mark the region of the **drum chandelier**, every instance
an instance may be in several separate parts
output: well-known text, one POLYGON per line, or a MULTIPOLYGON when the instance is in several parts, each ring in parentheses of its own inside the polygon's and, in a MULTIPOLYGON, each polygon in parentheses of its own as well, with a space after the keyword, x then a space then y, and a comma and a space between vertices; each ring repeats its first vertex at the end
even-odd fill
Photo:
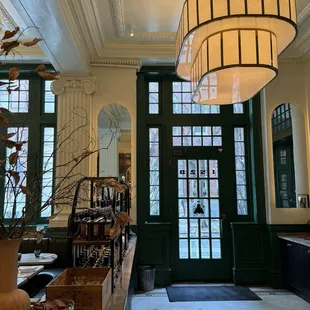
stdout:
POLYGON ((296 0, 186 0, 184 4, 176 38, 176 74, 183 79, 191 82, 192 98, 194 102, 202 104, 230 104, 244 102, 250 99, 276 77, 278 72, 278 57, 294 39, 297 34, 296 15, 296 0))

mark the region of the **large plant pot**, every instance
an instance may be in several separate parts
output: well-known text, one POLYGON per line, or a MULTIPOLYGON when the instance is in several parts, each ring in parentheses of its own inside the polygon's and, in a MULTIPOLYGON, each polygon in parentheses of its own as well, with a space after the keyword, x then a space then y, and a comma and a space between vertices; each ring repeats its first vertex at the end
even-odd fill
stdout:
POLYGON ((30 299, 27 293, 24 291, 17 289, 18 257, 18 252, 22 239, 16 239, 12 240, 0 240, 0 310, 30 310, 30 299))

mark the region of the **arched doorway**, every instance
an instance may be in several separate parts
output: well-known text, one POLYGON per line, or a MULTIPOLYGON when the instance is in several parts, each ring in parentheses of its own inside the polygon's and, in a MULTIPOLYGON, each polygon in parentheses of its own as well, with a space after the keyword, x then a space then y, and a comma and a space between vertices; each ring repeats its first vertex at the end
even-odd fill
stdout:
POLYGON ((100 150, 98 155, 97 174, 99 176, 103 176, 120 177, 129 184, 131 181, 131 118, 127 109, 119 104, 111 104, 104 107, 100 112, 98 118, 98 137, 100 150))

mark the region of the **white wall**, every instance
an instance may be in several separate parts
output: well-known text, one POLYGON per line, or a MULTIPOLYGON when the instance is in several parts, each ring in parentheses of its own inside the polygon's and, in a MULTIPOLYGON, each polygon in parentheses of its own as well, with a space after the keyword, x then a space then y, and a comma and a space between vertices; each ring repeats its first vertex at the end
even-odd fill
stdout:
POLYGON ((110 104, 119 104, 125 107, 130 114, 131 120, 131 147, 132 169, 132 203, 131 216, 133 219, 133 224, 136 224, 136 123, 137 125, 136 116, 136 68, 99 67, 91 67, 91 75, 96 76, 97 90, 94 96, 93 101, 92 114, 93 128, 98 128, 98 115, 103 107, 110 104))
MULTIPOLYGON (((276 208, 274 180, 273 150, 272 135, 271 116, 274 109, 279 105, 283 103, 290 103, 300 108, 304 115, 305 127, 305 139, 304 148, 301 150, 307 154, 308 168, 310 159, 309 154, 309 103, 307 93, 310 83, 307 84, 306 68, 304 64, 281 64, 279 70, 279 74, 277 78, 266 87, 262 94, 262 107, 263 147, 265 182, 267 217, 267 222, 271 224, 305 224, 310 218, 310 209, 302 209, 298 208, 294 209, 276 208)), ((309 180, 309 171, 307 167, 304 168, 309 180)), ((308 192, 309 194, 309 185, 308 192)))

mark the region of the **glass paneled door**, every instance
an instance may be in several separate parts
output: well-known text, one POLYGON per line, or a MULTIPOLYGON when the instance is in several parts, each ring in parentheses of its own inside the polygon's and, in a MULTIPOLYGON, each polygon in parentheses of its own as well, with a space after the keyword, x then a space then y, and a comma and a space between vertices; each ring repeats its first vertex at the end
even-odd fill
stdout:
POLYGON ((220 164, 219 158, 196 158, 190 157, 186 158, 175 158, 173 161, 174 186, 176 201, 173 202, 172 212, 173 232, 172 242, 174 249, 174 255, 172 263, 173 281, 189 281, 193 280, 208 281, 223 281, 231 278, 229 261, 227 253, 227 245, 225 242, 226 224, 225 222, 226 216, 222 202, 221 196, 225 194, 222 187, 222 183, 220 164))

